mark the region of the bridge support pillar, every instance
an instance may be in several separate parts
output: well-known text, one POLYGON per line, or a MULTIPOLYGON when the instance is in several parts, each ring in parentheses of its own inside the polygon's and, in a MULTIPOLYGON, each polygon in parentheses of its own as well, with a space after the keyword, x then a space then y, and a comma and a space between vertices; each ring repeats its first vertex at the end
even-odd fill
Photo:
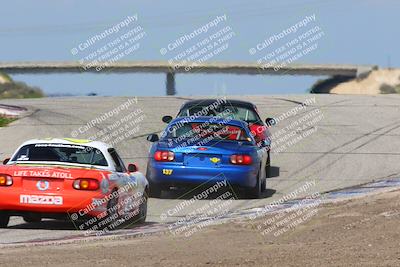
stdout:
POLYGON ((175 73, 171 72, 168 72, 166 78, 166 95, 174 95, 176 94, 175 81, 175 73))

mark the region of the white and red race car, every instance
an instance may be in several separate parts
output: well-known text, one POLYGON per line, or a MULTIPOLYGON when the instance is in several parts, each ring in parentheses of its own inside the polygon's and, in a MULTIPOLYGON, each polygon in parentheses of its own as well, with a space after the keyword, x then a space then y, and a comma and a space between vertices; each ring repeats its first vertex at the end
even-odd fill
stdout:
POLYGON ((71 139, 54 139, 32 140, 26 142, 21 145, 10 159, 6 159, 0 167, 0 229, 8 226, 10 216, 22 216, 26 222, 36 222, 44 218, 72 220, 79 229, 87 229, 93 227, 95 230, 106 227, 112 223, 116 226, 118 221, 124 220, 129 223, 145 221, 147 213, 147 204, 148 182, 145 176, 139 172, 135 164, 130 164, 126 167, 115 149, 104 143, 96 141, 71 139), (92 220, 89 225, 86 220, 92 220), (86 225, 81 224, 86 221, 86 225))

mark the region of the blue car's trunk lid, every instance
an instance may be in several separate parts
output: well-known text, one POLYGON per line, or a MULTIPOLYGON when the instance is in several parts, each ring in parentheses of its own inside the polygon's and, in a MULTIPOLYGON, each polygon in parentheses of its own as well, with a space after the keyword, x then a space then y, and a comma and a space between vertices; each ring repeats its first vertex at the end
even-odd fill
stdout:
POLYGON ((202 167, 218 167, 225 162, 226 163, 231 155, 236 154, 246 154, 251 153, 254 149, 254 147, 250 146, 245 143, 219 140, 211 141, 203 145, 199 146, 184 146, 181 144, 174 146, 169 145, 165 142, 160 142, 158 148, 158 149, 163 150, 167 150, 175 152, 175 161, 183 163, 183 165, 193 167, 197 166, 202 167))

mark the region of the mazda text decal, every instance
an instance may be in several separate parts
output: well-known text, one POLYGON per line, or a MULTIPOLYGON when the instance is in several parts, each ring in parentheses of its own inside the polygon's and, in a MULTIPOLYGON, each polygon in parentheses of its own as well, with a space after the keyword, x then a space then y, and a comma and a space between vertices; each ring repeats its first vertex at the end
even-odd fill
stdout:
POLYGON ((63 205, 63 197, 59 196, 50 196, 30 195, 20 195, 20 203, 25 204, 33 204, 52 205, 63 205))

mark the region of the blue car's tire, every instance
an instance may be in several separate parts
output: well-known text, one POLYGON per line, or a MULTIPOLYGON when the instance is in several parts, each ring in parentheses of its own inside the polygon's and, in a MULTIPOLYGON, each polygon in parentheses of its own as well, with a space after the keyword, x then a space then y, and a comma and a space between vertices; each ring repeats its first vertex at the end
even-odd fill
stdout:
POLYGON ((265 176, 262 180, 262 191, 265 191, 266 189, 266 179, 272 177, 271 170, 270 157, 270 153, 268 150, 268 157, 265 168, 265 173, 264 177, 265 176))
POLYGON ((248 189, 248 196, 251 198, 257 199, 261 198, 262 194, 262 187, 263 181, 261 181, 266 179, 264 177, 262 180, 260 173, 262 172, 259 172, 257 176, 257 179, 255 187, 248 189))
POLYGON ((161 196, 162 190, 160 186, 156 184, 150 182, 149 185, 149 196, 155 198, 160 198, 161 196))
POLYGON ((265 170, 266 178, 270 178, 272 176, 271 173, 271 162, 270 157, 270 153, 268 150, 268 158, 266 164, 265 170))
POLYGON ((262 181, 261 186, 261 190, 262 192, 266 191, 266 179, 265 177, 262 181))

